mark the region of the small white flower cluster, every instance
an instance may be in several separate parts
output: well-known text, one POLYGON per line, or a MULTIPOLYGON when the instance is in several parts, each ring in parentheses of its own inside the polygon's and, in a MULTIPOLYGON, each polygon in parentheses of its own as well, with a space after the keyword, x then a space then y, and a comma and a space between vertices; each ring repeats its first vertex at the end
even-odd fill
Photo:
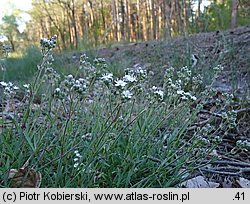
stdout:
POLYGON ((113 74, 111 73, 104 73, 100 78, 100 80, 106 84, 108 88, 112 90, 114 88, 116 89, 114 90, 113 90, 115 94, 119 94, 121 98, 122 101, 125 102, 129 100, 133 97, 133 93, 135 90, 135 82, 137 82, 137 78, 132 73, 128 74, 128 73, 124 76, 115 80, 114 81, 113 74))
POLYGON ((127 82, 123 79, 124 80, 120 79, 117 79, 115 82, 114 86, 115 86, 118 91, 119 95, 120 93, 121 99, 124 103, 125 102, 129 100, 133 97, 133 95, 132 91, 128 89, 129 87, 128 88, 129 83, 127 82))
POLYGON ((93 137, 92 133, 87 133, 81 136, 83 137, 80 137, 84 140, 90 141, 93 137))
POLYGON ((212 69, 215 71, 218 72, 224 71, 222 70, 224 69, 222 65, 218 65, 212 69))
POLYGON ((215 127, 209 124, 207 124, 201 128, 199 132, 200 135, 205 136, 209 135, 211 132, 215 131, 215 127))
POLYGON ((78 152, 80 151, 76 150, 74 152, 75 156, 73 160, 74 160, 74 168, 75 168, 79 167, 81 158, 82 158, 82 155, 78 152))
POLYGON ((142 68, 138 68, 135 70, 131 69, 127 69, 125 70, 125 74, 122 78, 115 81, 115 87, 120 91, 121 89, 121 97, 124 101, 132 99, 133 95, 136 95, 142 92, 143 90, 142 85, 143 87, 143 81, 147 78, 147 74, 146 70, 140 69, 142 68))
POLYGON ((15 95, 17 90, 19 90, 19 87, 15 86, 12 82, 5 83, 7 82, 1 81, 0 83, 0 87, 1 85, 4 89, 4 94, 9 97, 12 97, 10 96, 15 95))
POLYGON ((179 95, 180 96, 182 100, 193 100, 194 101, 198 99, 189 92, 186 92, 182 90, 177 90, 177 95, 179 95))
POLYGON ((40 43, 41 49, 43 50, 48 49, 46 50, 50 50, 56 47, 57 35, 55 35, 49 39, 45 38, 41 38, 40 43))
POLYGON ((93 61, 93 62, 95 66, 100 68, 101 69, 107 69, 108 66, 105 59, 103 58, 95 58, 93 61))
POLYGON ((163 101, 164 97, 164 93, 161 89, 161 88, 154 86, 150 89, 153 94, 153 96, 156 100, 160 102, 163 101))
MULTIPOLYGON (((51 69, 54 69, 51 67, 53 60, 54 62, 54 59, 52 53, 51 54, 50 50, 46 50, 45 48, 43 49, 41 49, 42 54, 43 56, 43 60, 42 64, 37 65, 38 70, 45 70, 45 74, 48 71, 52 72, 51 71, 51 69), (47 69, 49 70, 46 70, 47 69)), ((45 77, 44 74, 43 77, 45 77)))
POLYGON ((117 87, 119 89, 124 89, 127 84, 128 83, 123 80, 119 79, 115 81, 115 87, 117 87))
POLYGON ((73 93, 73 95, 71 96, 78 97, 79 95, 81 96, 84 94, 87 88, 87 86, 88 82, 84 79, 83 78, 75 79, 73 75, 67 75, 65 78, 54 91, 54 97, 57 99, 66 99, 65 97, 67 96, 68 100, 69 93, 73 93))
POLYGON ((199 145, 203 145, 201 146, 206 145, 210 145, 210 140, 205 138, 201 136, 196 136, 197 142, 201 144, 199 145))
POLYGON ((175 71, 173 67, 171 67, 165 71, 164 80, 164 88, 170 97, 170 95, 175 95, 177 90, 178 90, 182 89, 181 85, 182 83, 181 79, 175 77, 175 71))
POLYGON ((194 101, 197 100, 196 95, 195 97, 193 93, 197 92, 200 87, 202 83, 202 79, 201 75, 193 76, 191 70, 186 66, 181 68, 179 71, 174 71, 176 70, 172 67, 171 67, 165 71, 164 80, 164 89, 166 92, 168 96, 179 97, 183 100, 190 100, 194 101))
POLYGON ((87 78, 91 77, 92 75, 96 73, 96 69, 95 66, 94 66, 90 63, 89 59, 86 54, 82 54, 80 57, 80 64, 79 68, 80 70, 84 70, 85 76, 87 78))
POLYGON ((140 66, 138 69, 136 69, 134 73, 139 80, 141 81, 146 79, 147 77, 147 71, 146 70, 141 68, 140 66))
POLYGON ((243 140, 238 140, 236 143, 236 147, 242 150, 244 150, 249 151, 250 149, 250 142, 247 140, 241 141, 243 140))
POLYGON ((58 82, 60 78, 60 75, 51 67, 49 67, 45 69, 45 73, 44 77, 47 81, 48 80, 49 83, 53 84, 58 82))
POLYGON ((131 99, 133 95, 131 91, 127 90, 124 90, 124 92, 123 90, 121 94, 122 98, 122 99, 126 100, 130 100, 131 99))
POLYGON ((74 75, 69 74, 71 75, 67 75, 65 78, 64 83, 67 88, 71 88, 74 84, 75 80, 73 76, 74 75))
POLYGON ((137 79, 133 74, 129 75, 131 74, 126 74, 123 78, 123 79, 125 82, 133 84, 133 83, 137 82, 137 79))
POLYGON ((136 70, 136 73, 140 80, 148 78, 147 77, 147 71, 141 68, 140 68, 136 70))
POLYGON ((30 84, 24 84, 23 87, 27 90, 31 89, 30 88, 30 84))
POLYGON ((87 88, 87 86, 86 81, 82 78, 77 79, 79 80, 75 80, 75 82, 72 88, 73 88, 73 90, 80 94, 83 94, 87 88))
POLYGON ((186 67, 182 67, 179 72, 178 70, 176 73, 178 77, 179 81, 180 79, 182 83, 181 82, 182 87, 187 86, 191 79, 191 70, 187 68, 189 67, 185 66, 186 67))
POLYGON ((213 68, 214 73, 215 71, 213 78, 214 81, 223 70, 224 69, 222 65, 217 65, 217 66, 213 68))
POLYGON ((194 91, 197 90, 199 90, 201 87, 203 83, 203 78, 200 74, 196 74, 198 75, 192 77, 192 86, 194 87, 192 87, 194 91))
POLYGON ((107 85, 112 83, 113 81, 113 74, 111 73, 106 73, 104 74, 100 77, 101 81, 102 81, 107 85))
POLYGON ((174 78, 174 74, 175 70, 173 67, 169 67, 171 68, 166 69, 164 76, 165 81, 166 80, 174 78))
POLYGON ((65 94, 60 88, 56 88, 54 91, 54 97, 57 99, 63 99, 65 95, 65 94))
POLYGON ((84 68, 83 67, 83 66, 87 66, 91 65, 88 60, 88 56, 86 54, 82 54, 80 57, 80 69, 84 68))
POLYGON ((95 58, 93 62, 96 64, 101 64, 106 63, 106 60, 103 58, 95 58))
POLYGON ((23 86, 27 95, 25 96, 29 96, 31 92, 30 89, 30 84, 24 84, 23 86))
POLYGON ((237 122, 237 113, 232 111, 227 111, 229 112, 223 112, 222 115, 222 119, 227 122, 227 123, 230 129, 231 128, 235 128, 237 125, 236 120, 237 122))
POLYGON ((219 136, 215 136, 212 138, 212 142, 216 143, 217 144, 222 142, 222 138, 219 136))
POLYGON ((135 70, 131 68, 132 69, 128 68, 125 71, 125 79, 131 82, 135 82, 142 81, 146 79, 148 75, 147 76, 147 71, 144 69, 140 67, 136 68, 135 70))
MULTIPOLYGON (((175 68, 171 67, 165 71, 164 80, 164 88, 168 94, 169 95, 176 95, 177 90, 178 91, 178 95, 182 95, 183 100, 184 99, 188 99, 192 97, 187 92, 185 95, 184 91, 180 91, 183 90, 187 90, 193 93, 197 92, 201 88, 201 84, 203 84, 201 75, 197 74, 195 75, 197 76, 192 76, 192 71, 186 66, 182 67, 179 71, 174 69, 175 68)), ((191 100, 194 100, 193 96, 191 100)))
MULTIPOLYGON (((108 90, 110 90, 112 94, 113 93, 120 96, 120 99, 124 102, 131 100, 134 96, 140 94, 143 90, 144 87, 145 89, 144 79, 146 79, 147 75, 147 71, 140 68, 135 69, 137 70, 130 68, 132 69, 127 68, 125 71, 125 75, 122 77, 115 79, 112 73, 107 73, 109 72, 104 73, 100 78, 100 81, 106 85, 107 85, 108 90)), ((104 93, 103 90, 102 93, 104 93)))
POLYGON ((69 75, 67 76, 66 76, 64 81, 63 82, 65 86, 68 90, 69 91, 74 91, 80 94, 83 94, 87 88, 87 82, 86 80, 82 78, 76 79, 72 76, 74 75, 69 75))

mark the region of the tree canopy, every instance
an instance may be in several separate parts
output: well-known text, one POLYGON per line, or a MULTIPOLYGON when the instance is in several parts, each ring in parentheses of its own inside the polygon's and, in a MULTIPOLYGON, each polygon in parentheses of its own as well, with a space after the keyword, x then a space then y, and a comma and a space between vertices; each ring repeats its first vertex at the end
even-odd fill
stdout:
POLYGON ((12 47, 12 50, 15 51, 16 46, 16 42, 17 42, 20 35, 20 33, 18 29, 17 16, 13 15, 5 15, 2 19, 3 23, 0 27, 1 34, 5 36, 8 40, 12 47))

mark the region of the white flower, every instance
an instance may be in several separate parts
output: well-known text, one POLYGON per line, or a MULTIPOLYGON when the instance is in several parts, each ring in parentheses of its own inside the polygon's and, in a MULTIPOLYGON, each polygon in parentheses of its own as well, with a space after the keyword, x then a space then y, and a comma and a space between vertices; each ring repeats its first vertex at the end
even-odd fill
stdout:
POLYGON ((74 154, 77 156, 75 157, 81 158, 82 156, 78 153, 74 154))
POLYGON ((186 100, 189 99, 185 96, 182 96, 181 98, 182 100, 186 100))
POLYGON ((147 71, 140 68, 137 70, 136 71, 136 72, 139 76, 141 79, 145 79, 147 76, 147 71))
POLYGON ((79 85, 80 87, 80 82, 81 81, 77 80, 75 81, 75 85, 79 85))
POLYGON ((83 78, 79 78, 79 82, 82 84, 86 83, 85 82, 85 80, 83 78))
POLYGON ((137 71, 139 73, 144 74, 145 73, 145 69, 144 71, 140 66, 137 71))
POLYGON ((153 92, 155 93, 154 94, 158 95, 161 100, 163 100, 163 98, 164 92, 161 90, 157 90, 153 92))
POLYGON ((191 99, 195 101, 196 100, 198 99, 194 96, 191 96, 191 99))
POLYGON ((127 99, 131 99, 133 95, 129 90, 126 90, 122 92, 122 97, 127 99))
POLYGON ((178 87, 176 85, 172 83, 170 86, 171 88, 176 89, 178 87))
POLYGON ((65 77, 69 80, 72 80, 74 78, 73 75, 69 75, 65 77))
POLYGON ((155 86, 154 85, 151 89, 154 91, 156 91, 158 88, 155 86))
POLYGON ((78 167, 80 165, 79 161, 82 156, 80 154, 78 150, 76 150, 74 151, 75 157, 73 160, 74 162, 74 168, 78 167))
POLYGON ((126 75, 123 77, 124 81, 131 82, 132 83, 137 81, 137 80, 134 76, 128 75, 126 75))
POLYGON ((20 88, 16 86, 13 87, 14 90, 18 90, 20 88))
POLYGON ((4 91, 7 93, 8 93, 12 92, 10 87, 6 86, 8 87, 5 87, 4 91))
POLYGON ((122 80, 119 80, 115 82, 115 86, 117 87, 121 87, 122 88, 126 86, 128 84, 122 80))
POLYGON ((186 92, 183 94, 189 97, 193 96, 188 92, 186 92))
POLYGON ((185 92, 182 90, 177 90, 177 94, 179 95, 183 95, 185 92))
POLYGON ((87 133, 85 134, 80 138, 90 140, 92 137, 92 133, 87 133))
POLYGON ((0 83, 1 86, 6 87, 8 84, 6 82, 2 81, 0 83))
POLYGON ((124 119, 122 115, 120 116, 119 116, 118 120, 121 121, 125 120, 124 119))
POLYGON ((14 83, 10 82, 9 81, 8 86, 12 87, 14 85, 12 84, 14 83))
POLYGON ((60 93, 61 92, 60 88, 56 88, 54 92, 56 93, 60 93))
POLYGON ((23 87, 27 89, 29 89, 30 85, 31 84, 24 84, 23 87))
POLYGON ((107 81, 112 81, 113 79, 113 74, 111 73, 105 73, 107 74, 103 74, 101 78, 102 80, 107 81))

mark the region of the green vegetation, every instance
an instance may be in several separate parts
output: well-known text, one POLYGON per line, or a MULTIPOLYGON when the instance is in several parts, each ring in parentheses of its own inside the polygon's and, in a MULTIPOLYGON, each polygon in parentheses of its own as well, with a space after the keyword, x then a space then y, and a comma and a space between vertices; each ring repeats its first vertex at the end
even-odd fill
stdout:
MULTIPOLYGON (((1 98, 6 105, 1 108, 1 115, 0 160, 6 165, 0 165, 0 187, 39 186, 41 184, 30 184, 31 175, 37 174, 36 180, 41 180, 42 175, 41 187, 176 187, 198 169, 204 167, 216 158, 212 153, 227 132, 236 125, 236 115, 230 111, 226 111, 226 105, 220 104, 219 109, 223 111, 221 120, 210 118, 206 125, 201 128, 192 124, 198 122, 198 112, 203 109, 201 104, 193 105, 193 101, 206 96, 215 94, 209 87, 202 89, 202 79, 200 75, 194 76, 191 70, 186 67, 179 69, 170 68, 166 70, 163 87, 152 86, 148 81, 150 77, 144 69, 127 69, 122 77, 116 78, 109 72, 109 68, 104 59, 100 58, 92 60, 85 55, 81 55, 78 69, 75 75, 60 76, 54 69, 52 51, 56 42, 56 37, 41 40, 42 59, 31 83, 19 88, 11 83, 1 82, 1 98), (15 98, 20 92, 24 93, 18 106, 15 105, 15 98), (13 176, 13 171, 23 175, 18 177, 13 176), (19 169, 26 163, 22 170, 19 169)), ((222 69, 218 65, 214 70, 217 75, 222 69)), ((225 95, 231 101, 230 95, 225 95)))
POLYGON ((33 47, 28 47, 30 48, 27 48, 26 52, 23 57, 19 58, 9 57, 5 59, 2 60, 4 66, 6 70, 4 72, 0 72, 0 76, 1 80, 12 81, 21 81, 28 82, 32 77, 36 71, 37 69, 37 65, 41 60, 41 56, 40 52, 37 48, 33 47))
MULTIPOLYGON (((249 49, 249 26, 232 30, 238 26, 250 24, 250 5, 248 0, 211 0, 209 6, 202 8, 202 0, 144 0, 143 2, 135 0, 35 0, 29 13, 32 18, 26 24, 26 29, 22 34, 18 28, 20 10, 3 17, 0 29, 0 187, 181 187, 183 182, 201 173, 211 179, 215 178, 214 174, 246 178, 249 171, 249 105, 249 68, 250 64, 249 49), (220 31, 231 28, 225 32, 220 31), (199 33, 216 31, 212 33, 199 33), (236 168, 237 163, 240 170, 236 168)), ((220 185, 228 185, 224 178, 218 178, 220 185)))

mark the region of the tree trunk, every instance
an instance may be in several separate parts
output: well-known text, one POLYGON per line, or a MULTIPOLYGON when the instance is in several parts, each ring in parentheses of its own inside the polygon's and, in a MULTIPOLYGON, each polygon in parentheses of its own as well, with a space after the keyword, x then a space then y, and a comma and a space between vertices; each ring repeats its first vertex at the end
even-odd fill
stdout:
POLYGON ((122 40, 125 40, 125 8, 124 1, 122 0, 120 0, 121 12, 121 16, 120 14, 119 18, 122 18, 120 24, 121 22, 121 36, 122 40))
POLYGON ((119 13, 120 15, 119 10, 119 2, 120 1, 116 0, 116 14, 117 26, 117 30, 118 42, 122 41, 121 40, 121 29, 120 18, 119 13))
POLYGON ((159 0, 155 0, 155 14, 154 18, 155 28, 155 39, 158 39, 159 37, 159 31, 160 33, 159 24, 159 0))
POLYGON ((118 31, 117 22, 116 7, 116 0, 113 0, 112 3, 112 19, 114 23, 113 22, 114 28, 113 27, 114 36, 115 40, 118 41, 118 31))
POLYGON ((127 41, 130 41, 131 34, 130 33, 130 25, 131 27, 130 22, 130 13, 129 0, 125 0, 125 4, 126 16, 126 37, 127 41))
POLYGON ((77 50, 78 46, 78 36, 76 23, 75 10, 75 0, 72 0, 72 6, 71 10, 72 14, 72 23, 74 31, 75 41, 75 47, 77 50))
POLYGON ((137 0, 137 40, 141 40, 142 39, 141 24, 141 16, 140 13, 141 15, 140 6, 141 5, 140 0, 137 0))
POLYGON ((237 26, 237 18, 238 12, 239 0, 232 0, 232 7, 231 22, 231 28, 236 28, 237 26))
POLYGON ((148 40, 147 29, 147 15, 146 17, 147 9, 147 1, 144 5, 143 10, 144 15, 142 17, 142 28, 143 32, 142 30, 143 34, 143 40, 147 41, 148 40))
POLYGON ((155 40, 156 38, 156 22, 155 7, 155 0, 151 0, 151 11, 152 25, 152 40, 155 40))
POLYGON ((104 9, 103 0, 101 0, 101 11, 102 21, 103 27, 104 33, 106 29, 106 25, 105 16, 104 9))
POLYGON ((187 26, 188 21, 187 14, 187 4, 186 0, 183 0, 183 26, 184 24, 183 29, 184 35, 187 35, 187 30, 188 26, 187 28, 188 24, 187 26))

